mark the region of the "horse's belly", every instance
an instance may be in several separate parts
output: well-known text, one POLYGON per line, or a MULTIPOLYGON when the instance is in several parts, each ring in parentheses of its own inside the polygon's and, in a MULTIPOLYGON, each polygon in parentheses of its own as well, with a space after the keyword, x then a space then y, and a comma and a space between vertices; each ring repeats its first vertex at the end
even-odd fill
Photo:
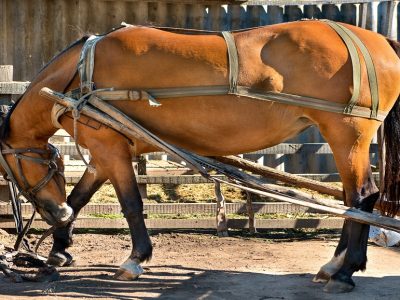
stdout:
POLYGON ((300 108, 283 105, 272 102, 253 100, 242 97, 226 96, 216 97, 195 97, 176 99, 169 99, 161 100, 162 105, 158 107, 151 107, 146 101, 134 102, 120 102, 114 104, 152 132, 168 142, 203 155, 225 155, 249 152, 277 144, 291 137, 311 125, 310 121, 302 117, 300 108))

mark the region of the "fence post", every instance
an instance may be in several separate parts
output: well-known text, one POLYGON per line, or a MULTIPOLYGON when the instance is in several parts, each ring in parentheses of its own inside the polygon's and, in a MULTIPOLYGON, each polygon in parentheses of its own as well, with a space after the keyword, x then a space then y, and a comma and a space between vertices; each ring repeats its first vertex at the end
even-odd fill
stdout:
POLYGON ((215 192, 217 204, 217 213, 216 217, 217 227, 217 233, 219 237, 227 237, 228 235, 228 231, 226 213, 226 204, 225 199, 221 191, 220 182, 216 181, 215 182, 215 192))
MULTIPOLYGON (((13 80, 13 66, 11 65, 0 65, 0 85, 6 83, 11 83, 13 80)), ((0 187, 0 200, 7 201, 7 203, 10 199, 10 192, 9 188, 7 184, 1 184, 0 187)), ((12 94, 1 94, 1 88, 0 90, 0 105, 8 105, 12 102, 11 101, 12 94)))
MULTIPOLYGON (((138 175, 147 175, 146 166, 146 158, 142 155, 138 156, 136 156, 135 161, 136 161, 135 168, 135 173, 138 175)), ((147 199, 147 184, 145 183, 141 183, 139 184, 138 185, 139 191, 143 201, 147 199)))
MULTIPOLYGON (((0 81, 1 83, 12 82, 13 80, 13 66, 11 65, 0 65, 0 81)), ((1 94, 1 88, 0 91, 0 105, 9 105, 11 102, 11 94, 1 94)))
POLYGON ((255 225, 255 216, 253 208, 252 195, 250 192, 246 191, 247 198, 246 199, 246 208, 249 221, 249 230, 250 234, 254 234, 258 232, 257 231, 255 225))

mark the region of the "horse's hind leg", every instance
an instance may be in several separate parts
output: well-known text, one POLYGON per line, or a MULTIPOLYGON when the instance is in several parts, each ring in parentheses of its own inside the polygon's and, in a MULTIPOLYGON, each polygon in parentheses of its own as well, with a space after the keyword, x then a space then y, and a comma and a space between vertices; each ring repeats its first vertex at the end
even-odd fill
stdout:
MULTIPOLYGON (((347 206, 359 208, 364 211, 371 212, 375 203, 378 198, 378 190, 372 178, 369 157, 369 147, 371 140, 379 125, 378 122, 367 120, 359 120, 352 122, 344 121, 339 118, 335 123, 332 118, 328 118, 335 126, 324 124, 320 126, 320 130, 330 145, 334 155, 336 163, 342 179, 345 197, 345 202, 347 206)), ((354 272, 365 269, 367 258, 366 254, 369 228, 369 225, 362 224, 351 221, 346 221, 344 225, 340 241, 335 252, 334 258, 328 263, 324 265, 314 279, 314 281, 329 281, 323 290, 330 292, 348 292, 354 288, 354 283, 351 278, 354 272)))
MULTIPOLYGON (((91 161, 91 165, 96 166, 96 171, 95 173, 91 173, 86 170, 79 182, 75 186, 68 197, 67 201, 73 210, 74 212, 74 218, 75 220, 79 212, 89 201, 95 192, 100 188, 107 178, 99 166, 95 165, 95 161, 91 161)), ((58 266, 64 266, 72 263, 72 256, 65 250, 72 245, 72 233, 74 222, 73 220, 64 227, 57 228, 53 234, 53 238, 54 242, 47 261, 50 264, 58 266)))

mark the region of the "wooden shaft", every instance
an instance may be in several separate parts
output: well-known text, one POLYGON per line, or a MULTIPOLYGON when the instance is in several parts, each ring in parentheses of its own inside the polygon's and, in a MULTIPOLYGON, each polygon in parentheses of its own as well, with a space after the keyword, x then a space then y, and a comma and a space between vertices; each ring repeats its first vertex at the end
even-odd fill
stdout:
MULTIPOLYGON (((206 176, 207 176, 202 167, 182 150, 175 147, 168 147, 157 137, 147 131, 140 125, 131 120, 125 115, 114 107, 100 100, 95 96, 90 98, 89 103, 97 108, 92 108, 86 105, 82 107, 81 112, 86 115, 112 128, 133 140, 140 140, 153 145, 179 158, 184 157, 190 167, 206 176)), ((41 89, 40 94, 41 95, 64 106, 71 108, 76 104, 76 100, 65 95, 51 90, 51 89, 45 87, 41 89)))
POLYGON ((285 172, 279 171, 270 167, 260 165, 251 161, 234 156, 225 156, 223 157, 213 157, 218 160, 222 162, 251 172, 265 177, 270 178, 299 187, 307 188, 321 193, 333 196, 338 199, 342 199, 343 195, 343 192, 341 188, 322 183, 314 180, 305 178, 297 175, 290 174, 285 172))

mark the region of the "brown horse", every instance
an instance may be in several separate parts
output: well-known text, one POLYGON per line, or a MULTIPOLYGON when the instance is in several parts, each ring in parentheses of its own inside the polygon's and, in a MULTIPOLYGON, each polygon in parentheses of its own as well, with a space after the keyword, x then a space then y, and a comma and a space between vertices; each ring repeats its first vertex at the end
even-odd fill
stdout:
MULTIPOLYGON (((203 155, 215 156, 247 152, 275 145, 297 134, 313 124, 318 127, 332 149, 343 184, 346 204, 370 212, 379 196, 378 190, 371 176, 369 157, 369 145, 381 122, 375 120, 264 101, 259 101, 231 95, 217 96, 189 97, 161 100, 161 107, 150 107, 147 101, 114 101, 114 105, 166 141, 203 155)), ((239 56, 239 84, 259 90, 290 93, 324 99, 333 103, 347 103, 353 93, 352 68, 348 51, 340 37, 327 24, 317 21, 304 21, 265 27, 233 33, 239 56)), ((185 35, 144 27, 129 27, 107 34, 96 46, 94 81, 96 88, 141 89, 196 86, 227 85, 228 79, 227 45, 221 35, 185 35)), ((83 116, 78 126, 80 144, 90 150, 96 173, 86 172, 69 196, 67 201, 76 215, 108 178, 114 186, 132 235, 133 246, 131 255, 115 275, 119 280, 135 279, 141 272, 139 263, 151 258, 152 248, 143 219, 143 207, 131 162, 132 156, 155 150, 151 145, 129 140, 115 131, 103 125, 87 126, 88 122, 97 123, 83 116)), ((39 95, 40 88, 46 87, 63 92, 79 87, 76 65, 85 38, 59 54, 38 76, 10 114, 2 133, 2 142, 13 148, 32 147, 45 148, 48 139, 56 130, 51 122, 50 113, 53 104, 39 95)), ((388 129, 390 170, 384 191, 391 197, 396 193, 400 162, 395 159, 398 150, 400 115, 398 98, 400 91, 400 60, 393 48, 400 49, 397 43, 387 41, 383 36, 349 25, 345 25, 364 42, 373 59, 379 84, 380 110, 390 112, 388 129)), ((350 291, 355 285, 351 278, 353 273, 366 267, 366 254, 369 226, 346 220, 339 244, 331 261, 322 267, 314 280, 326 282, 325 290, 332 292, 350 291)), ((54 242, 49 261, 58 265, 69 263, 72 258, 65 250, 72 243, 72 222, 54 232, 54 242)), ((52 213, 65 202, 65 193, 53 179, 37 195, 38 203, 56 203, 52 206, 43 205, 52 213)), ((46 168, 34 168, 31 161, 23 161, 23 171, 31 186, 47 173, 46 168)), ((363 62, 361 91, 358 106, 371 107, 371 99, 365 67, 363 62)), ((59 120, 68 133, 73 134, 72 115, 65 115, 59 120)), ((14 172, 16 168, 12 155, 7 158, 14 172)))

